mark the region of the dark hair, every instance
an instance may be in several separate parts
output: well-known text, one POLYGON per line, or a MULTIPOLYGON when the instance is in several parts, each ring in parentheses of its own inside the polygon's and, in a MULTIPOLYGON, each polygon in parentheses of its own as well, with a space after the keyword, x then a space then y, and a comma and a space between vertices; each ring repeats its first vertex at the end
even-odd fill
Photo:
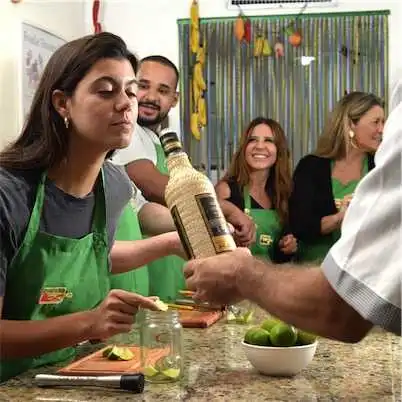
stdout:
POLYGON ((72 96, 78 84, 97 61, 104 58, 127 59, 131 64, 136 73, 138 68, 138 59, 128 50, 124 41, 119 36, 106 32, 94 35, 90 35, 68 42, 55 51, 49 60, 44 70, 23 129, 19 137, 4 150, 0 154, 0 166, 13 169, 32 169, 37 168, 46 169, 62 161, 67 154, 69 135, 62 118, 52 105, 52 95, 55 90, 61 90, 68 96, 72 96))
POLYGON ((141 59, 140 63, 149 62, 155 62, 161 64, 170 68, 174 71, 176 78, 176 86, 179 81, 179 72, 175 64, 167 58, 163 56, 159 55, 151 55, 141 59))
POLYGON ((251 121, 241 136, 239 146, 232 159, 231 164, 223 180, 228 181, 233 178, 242 189, 249 183, 250 175, 250 171, 245 154, 247 145, 248 145, 250 136, 257 126, 263 124, 271 128, 273 134, 274 142, 277 148, 277 159, 271 170, 269 177, 266 184, 266 189, 272 198, 272 202, 283 225, 288 222, 288 202, 292 188, 291 169, 290 155, 284 131, 280 124, 271 118, 257 117, 251 121))

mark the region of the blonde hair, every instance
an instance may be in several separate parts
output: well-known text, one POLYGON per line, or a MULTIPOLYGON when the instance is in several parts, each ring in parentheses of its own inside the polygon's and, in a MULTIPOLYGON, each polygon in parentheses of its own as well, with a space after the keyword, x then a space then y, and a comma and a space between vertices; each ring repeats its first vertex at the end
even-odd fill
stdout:
POLYGON ((350 140, 349 133, 351 129, 351 124, 357 124, 360 119, 372 108, 376 106, 384 107, 384 102, 378 97, 371 93, 359 92, 351 92, 343 97, 336 105, 326 122, 321 136, 319 137, 315 155, 331 159, 341 159, 347 156, 350 140))

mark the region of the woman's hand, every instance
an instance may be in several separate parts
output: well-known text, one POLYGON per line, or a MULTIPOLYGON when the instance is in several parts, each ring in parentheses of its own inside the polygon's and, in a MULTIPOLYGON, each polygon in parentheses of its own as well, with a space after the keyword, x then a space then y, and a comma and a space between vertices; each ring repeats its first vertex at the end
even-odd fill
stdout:
POLYGON ((106 339, 117 334, 130 332, 133 325, 139 308, 143 308, 157 311, 159 308, 156 303, 158 297, 145 297, 135 293, 129 292, 119 289, 115 289, 110 291, 104 301, 97 307, 91 311, 91 320, 92 322, 89 339, 106 339))
POLYGON ((285 235, 287 236, 282 237, 280 241, 279 242, 279 247, 281 251, 282 252, 287 255, 296 253, 298 247, 297 240, 292 234, 285 235))

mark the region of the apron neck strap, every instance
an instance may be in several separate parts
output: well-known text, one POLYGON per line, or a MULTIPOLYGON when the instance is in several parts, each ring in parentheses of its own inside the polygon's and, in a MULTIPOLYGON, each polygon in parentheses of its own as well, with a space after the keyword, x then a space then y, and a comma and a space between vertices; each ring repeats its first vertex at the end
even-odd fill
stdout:
POLYGON ((105 190, 105 184, 104 171, 102 167, 95 184, 95 201, 94 212, 92 222, 92 232, 103 236, 107 242, 107 233, 106 229, 107 225, 106 211, 105 190))
POLYGON ((243 187, 243 193, 244 201, 245 211, 246 213, 250 212, 251 208, 251 200, 248 186, 247 185, 243 187))

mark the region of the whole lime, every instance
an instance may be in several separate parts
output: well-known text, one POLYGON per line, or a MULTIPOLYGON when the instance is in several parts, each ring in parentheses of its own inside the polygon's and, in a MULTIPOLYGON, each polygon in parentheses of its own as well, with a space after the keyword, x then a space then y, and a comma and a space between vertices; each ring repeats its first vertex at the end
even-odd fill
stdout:
POLYGON ((279 323, 273 327, 270 332, 270 340, 273 346, 286 347, 295 346, 297 339, 297 330, 292 326, 288 325, 284 323, 279 323))
POLYGON ((260 327, 264 329, 269 332, 270 332, 272 328, 282 322, 278 319, 274 318, 270 318, 265 320, 260 324, 260 327))
POLYGON ((311 344, 315 342, 317 338, 317 336, 311 333, 304 331, 298 330, 297 343, 301 345, 306 345, 311 344))
POLYGON ((260 327, 254 326, 247 330, 246 334, 245 332, 244 341, 245 343, 252 344, 252 337, 255 332, 260 329, 260 327))
POLYGON ((255 332, 251 334, 250 340, 251 345, 263 346, 268 346, 271 344, 270 341, 270 333, 267 331, 261 328, 257 329, 259 330, 253 331, 255 332))

